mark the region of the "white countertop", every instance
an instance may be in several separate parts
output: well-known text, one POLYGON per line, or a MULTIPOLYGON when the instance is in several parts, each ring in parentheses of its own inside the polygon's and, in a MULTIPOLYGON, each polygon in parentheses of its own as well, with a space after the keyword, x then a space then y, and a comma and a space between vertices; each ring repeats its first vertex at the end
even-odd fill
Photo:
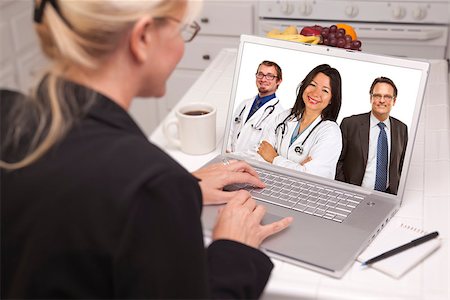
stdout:
MULTIPOLYGON (((362 270, 359 263, 355 263, 342 279, 336 279, 274 259, 275 267, 262 299, 409 299, 450 299, 450 265, 448 240, 450 228, 450 110, 448 66, 446 61, 433 60, 422 111, 406 186, 403 205, 393 219, 404 222, 427 231, 438 230, 442 241, 441 247, 423 262, 399 279, 394 279, 373 269, 362 270)), ((233 49, 223 49, 179 103, 198 102, 206 102, 214 104, 217 109, 217 149, 210 154, 195 156, 185 154, 173 147, 169 146, 162 132, 161 124, 151 136, 150 140, 162 148, 189 171, 195 170, 220 153, 225 127, 226 117, 231 90, 234 67, 237 52, 233 49)), ((166 118, 174 118, 173 110, 166 118)))

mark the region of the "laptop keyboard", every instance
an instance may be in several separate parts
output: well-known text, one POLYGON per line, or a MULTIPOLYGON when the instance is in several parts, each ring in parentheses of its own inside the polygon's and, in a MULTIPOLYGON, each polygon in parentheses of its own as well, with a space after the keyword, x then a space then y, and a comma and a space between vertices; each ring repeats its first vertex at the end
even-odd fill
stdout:
POLYGON ((261 179, 266 185, 265 189, 260 189, 247 185, 233 185, 233 189, 244 189, 249 191, 255 199, 259 200, 290 209, 341 223, 345 220, 364 198, 360 195, 333 189, 329 187, 325 187, 296 178, 254 167, 261 179))

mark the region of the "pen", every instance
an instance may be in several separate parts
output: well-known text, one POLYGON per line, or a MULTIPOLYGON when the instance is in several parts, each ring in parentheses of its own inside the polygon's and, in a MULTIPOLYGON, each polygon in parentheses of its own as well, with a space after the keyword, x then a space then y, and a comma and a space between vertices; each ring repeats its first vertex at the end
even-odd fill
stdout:
POLYGON ((436 231, 416 239, 408 243, 388 251, 368 260, 362 263, 362 266, 365 266, 371 264, 389 257, 399 253, 416 246, 426 242, 437 237, 440 234, 436 231))

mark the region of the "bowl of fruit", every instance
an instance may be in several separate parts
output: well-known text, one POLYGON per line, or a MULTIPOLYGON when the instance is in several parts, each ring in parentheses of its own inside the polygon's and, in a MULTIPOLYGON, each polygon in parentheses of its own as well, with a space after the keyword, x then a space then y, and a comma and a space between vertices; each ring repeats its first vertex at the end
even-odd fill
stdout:
POLYGON ((267 37, 305 43, 318 44, 341 48, 361 51, 362 42, 358 40, 356 32, 352 26, 344 23, 341 23, 325 27, 318 25, 303 27, 299 32, 296 27, 292 25, 287 27, 282 31, 274 29, 267 33, 267 37))

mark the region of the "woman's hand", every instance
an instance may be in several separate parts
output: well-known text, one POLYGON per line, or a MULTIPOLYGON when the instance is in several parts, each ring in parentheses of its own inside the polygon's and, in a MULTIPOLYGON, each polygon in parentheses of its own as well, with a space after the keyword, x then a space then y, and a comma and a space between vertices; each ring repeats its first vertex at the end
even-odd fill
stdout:
POLYGON ((270 163, 273 163, 274 158, 278 156, 278 154, 272 145, 266 141, 262 141, 260 144, 260 145, 257 152, 261 155, 263 159, 270 163))
POLYGON ((265 184, 260 180, 258 175, 254 169, 250 165, 243 161, 232 160, 225 163, 218 163, 207 166, 192 173, 193 175, 201 180, 199 183, 202 192, 204 205, 213 204, 222 204, 228 202, 231 198, 235 197, 238 191, 223 191, 224 187, 231 184, 244 183, 260 188, 264 188, 265 184))
POLYGON ((233 240, 247 245, 256 248, 268 237, 283 230, 289 226, 294 218, 287 217, 267 225, 261 225, 261 221, 266 211, 265 207, 256 203, 256 202, 247 191, 239 191, 224 207, 220 209, 213 232, 213 240, 224 239, 233 240))

